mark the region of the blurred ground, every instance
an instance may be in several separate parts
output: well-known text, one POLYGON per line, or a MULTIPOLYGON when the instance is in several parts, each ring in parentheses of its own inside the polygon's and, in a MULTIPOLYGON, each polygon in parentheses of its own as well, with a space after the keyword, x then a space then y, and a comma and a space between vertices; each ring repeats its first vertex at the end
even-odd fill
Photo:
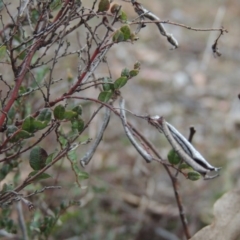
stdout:
MULTIPOLYGON (((193 141, 196 147, 210 163, 217 167, 222 167, 220 177, 210 181, 200 180, 194 183, 179 176, 179 189, 187 216, 191 233, 193 234, 211 221, 213 203, 225 192, 240 185, 238 178, 240 167, 238 163, 240 155, 240 139, 239 134, 240 128, 240 103, 237 96, 240 92, 239 81, 240 46, 239 42, 240 30, 240 1, 225 0, 213 1, 203 1, 183 0, 175 1, 141 0, 142 4, 162 19, 182 23, 192 27, 201 28, 207 28, 224 26, 230 32, 221 37, 219 44, 219 49, 222 54, 221 58, 214 58, 211 47, 218 33, 214 32, 197 32, 174 26, 166 25, 167 30, 173 33, 179 43, 180 48, 171 52, 169 43, 159 33, 155 25, 151 23, 138 34, 139 40, 133 44, 119 44, 109 51, 108 58, 113 78, 118 78, 124 66, 131 68, 136 61, 141 61, 141 72, 122 91, 128 109, 138 114, 162 115, 186 136, 188 136, 190 126, 194 126, 197 131, 193 141)), ((94 239, 119 240, 127 240, 184 239, 182 228, 170 180, 162 166, 156 163, 146 164, 129 143, 125 136, 120 120, 113 115, 99 149, 86 169, 90 174, 90 179, 84 184, 89 187, 87 193, 81 191, 83 208, 75 209, 63 218, 54 232, 56 238, 90 240, 94 239)), ((162 156, 166 157, 170 147, 162 135, 145 122, 128 115, 129 119, 140 132, 155 144, 162 156)), ((48 204, 66 198, 70 190, 67 183, 71 176, 71 170, 65 169, 60 175, 61 180, 67 181, 61 192, 49 194, 48 204)), ((63 62, 59 69, 66 75, 66 68, 76 69, 76 60, 63 62)), ((123 5, 122 9, 128 14, 129 19, 134 19, 136 15, 130 4, 119 2, 123 5)), ((108 74, 106 66, 102 65, 96 73, 97 78, 108 74)), ((96 118, 88 134, 93 138, 98 126, 96 118)), ((93 1, 84 1, 89 8, 93 1)), ((90 106, 89 112, 95 110, 97 106, 90 106)), ((78 152, 83 155, 88 146, 78 152)), ((76 41, 76 36, 72 36, 71 42, 76 41)), ((80 190, 75 190, 78 199, 80 190)))
MULTIPOLYGON (((140 73, 122 93, 126 100, 127 108, 139 114, 162 115, 187 137, 189 132, 189 127, 193 125, 198 132, 194 137, 194 144, 210 163, 216 166, 222 166, 221 176, 211 181, 202 181, 192 182, 180 177, 180 191, 192 234, 211 221, 213 203, 225 192, 234 187, 239 187, 239 140, 240 103, 237 97, 239 93, 239 54, 240 48, 239 41, 240 31, 239 27, 240 1, 216 1, 212 2, 200 1, 141 1, 144 6, 153 11, 162 19, 181 23, 198 28, 207 28, 224 26, 230 32, 222 37, 219 43, 219 47, 222 54, 221 58, 214 58, 210 48, 218 33, 214 32, 196 32, 173 26, 166 25, 167 30, 173 33, 178 40, 180 46, 178 50, 170 51, 170 45, 159 33, 154 25, 150 25, 142 30, 139 34, 139 41, 133 44, 120 44, 113 49, 108 57, 113 75, 118 78, 122 68, 132 66, 137 59, 142 65, 140 73)), ((156 163, 146 164, 131 146, 127 144, 119 120, 113 117, 104 138, 104 142, 88 168, 91 173, 112 186, 104 197, 108 204, 99 216, 109 219, 104 212, 117 210, 115 225, 112 221, 110 233, 111 237, 106 234, 104 238, 113 239, 175 239, 168 235, 164 238, 162 233, 158 232, 159 228, 165 228, 180 238, 184 239, 180 219, 170 214, 149 213, 143 201, 156 201, 159 206, 171 205, 173 209, 177 209, 170 181, 164 169, 156 163), (140 197, 140 202, 138 208, 131 208, 118 198, 114 200, 119 188, 127 194, 133 194, 140 197)), ((129 118, 141 132, 157 146, 161 154, 165 156, 170 148, 162 136, 143 121, 133 118, 129 114, 129 118)), ((123 7, 130 17, 135 18, 135 13, 126 2, 123 7)), ((98 76, 102 76, 108 72, 103 69, 98 72, 98 76)), ((100 228, 99 221, 95 228, 100 228)), ((106 222, 101 224, 103 229, 106 222)), ((99 207, 94 210, 99 211, 99 207)))

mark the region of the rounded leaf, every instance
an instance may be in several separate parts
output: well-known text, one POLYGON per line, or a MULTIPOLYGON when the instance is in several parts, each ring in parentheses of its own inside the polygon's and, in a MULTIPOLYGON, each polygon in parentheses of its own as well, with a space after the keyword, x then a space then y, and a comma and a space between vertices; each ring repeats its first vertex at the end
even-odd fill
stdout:
POLYGON ((80 105, 75 106, 72 110, 72 111, 77 113, 79 115, 83 114, 82 113, 82 106, 80 105))
POLYGON ((188 172, 188 179, 189 179, 193 181, 195 181, 201 178, 201 174, 200 174, 197 172, 188 172))
POLYGON ((44 122, 35 120, 34 119, 33 124, 35 131, 37 130, 41 130, 47 127, 48 122, 46 121, 44 121, 44 122))
POLYGON ((104 91, 100 93, 98 97, 98 101, 99 100, 103 102, 108 102, 111 98, 113 94, 113 92, 105 91, 104 91))
POLYGON ((41 110, 39 116, 38 114, 37 120, 40 121, 47 123, 49 123, 49 122, 51 119, 52 112, 49 108, 45 108, 41 110))
POLYGON ((129 26, 130 25, 125 25, 121 27, 120 30, 123 34, 124 35, 124 39, 125 41, 129 39, 131 39, 131 30, 129 26))
POLYGON ((119 42, 124 41, 124 35, 122 31, 118 30, 114 33, 114 34, 112 38, 113 42, 119 42))
MULTIPOLYGON (((33 181, 40 180, 46 179, 52 177, 48 174, 46 173, 42 173, 34 179, 35 180, 33 181)), ((37 174, 39 172, 37 171, 33 171, 31 172, 30 172, 28 176, 31 177, 37 174)))
POLYGON ((180 164, 179 169, 192 169, 192 167, 185 163, 181 163, 183 164, 180 164))
POLYGON ((127 21, 127 14, 125 12, 121 11, 120 14, 120 19, 123 21, 127 21))
POLYGON ((75 119, 71 121, 72 125, 72 129, 75 130, 75 129, 79 132, 81 132, 83 130, 84 126, 84 121, 81 119, 75 119))
POLYGON ((14 133, 19 129, 14 125, 9 125, 7 128, 6 134, 8 138, 9 137, 13 135, 13 133, 14 133))
POLYGON ((110 7, 110 1, 108 0, 100 0, 98 7, 98 11, 96 12, 101 12, 108 11, 108 10, 110 7))
POLYGON ((103 81, 104 81, 103 88, 104 91, 107 91, 114 90, 114 86, 111 78, 105 77, 103 81))
POLYGON ((59 120, 63 120, 64 119, 65 109, 63 105, 60 105, 56 106, 53 113, 54 113, 54 117, 59 120))
POLYGON ((40 147, 35 147, 31 150, 30 155, 29 162, 31 167, 35 170, 39 170, 45 167, 47 158, 48 156, 47 152, 42 148, 40 147))
POLYGON ((16 133, 14 137, 10 139, 10 142, 16 142, 20 140, 21 139, 25 139, 29 138, 33 136, 33 134, 23 130, 21 130, 17 133, 16 133))
POLYGON ((7 56, 7 49, 6 45, 2 45, 0 48, 0 59, 2 59, 7 56))
POLYGON ((127 82, 128 81, 127 77, 121 77, 117 79, 114 83, 114 87, 115 89, 119 89, 123 87, 127 82))
POLYGON ((121 73, 121 77, 125 77, 129 78, 130 74, 130 70, 126 68, 124 68, 121 73))
POLYGON ((178 163, 182 160, 181 159, 176 152, 172 149, 171 149, 168 154, 168 159, 169 163, 173 164, 174 165, 180 164, 178 163))
POLYGON ((78 115, 77 112, 69 110, 67 111, 65 111, 64 115, 64 119, 71 120, 75 118, 77 118, 78 115))
POLYGON ((31 116, 29 116, 25 118, 22 125, 22 129, 30 133, 34 133, 32 132, 36 131, 36 127, 34 123, 35 121, 35 119, 31 116))
POLYGON ((138 75, 139 71, 140 70, 135 69, 133 70, 131 70, 129 74, 130 74, 130 77, 134 77, 138 75))

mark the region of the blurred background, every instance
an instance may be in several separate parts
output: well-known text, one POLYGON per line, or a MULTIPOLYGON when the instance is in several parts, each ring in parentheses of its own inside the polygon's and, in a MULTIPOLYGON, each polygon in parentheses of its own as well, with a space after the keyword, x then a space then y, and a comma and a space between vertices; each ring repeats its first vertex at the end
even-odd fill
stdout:
MULTIPOLYGON (((176 1, 142 0, 138 1, 162 19, 180 23, 197 28, 219 28, 223 25, 229 32, 220 38, 218 47, 223 56, 214 58, 211 47, 220 32, 198 32, 167 24, 165 26, 167 31, 172 33, 178 41, 179 49, 170 50, 171 46, 159 32, 154 24, 149 24, 138 33, 139 40, 133 43, 116 44, 109 52, 107 58, 114 80, 119 77, 123 68, 132 68, 136 61, 141 62, 141 71, 121 92, 126 101, 126 108, 139 115, 148 114, 162 116, 188 138, 190 126, 194 126, 197 131, 193 139, 193 144, 213 166, 222 167, 219 178, 208 181, 200 180, 193 182, 179 175, 179 190, 192 235, 212 221, 212 208, 215 201, 224 193, 234 188, 239 188, 240 128, 239 76, 240 50, 239 38, 240 34, 240 1, 226 0, 211 1, 181 0, 176 1)), ((184 239, 184 236, 171 182, 163 166, 155 162, 146 164, 126 138, 120 119, 113 115, 98 150, 85 170, 91 177, 82 184, 87 189, 80 189, 73 184, 74 178, 68 162, 62 164, 53 184, 62 184, 62 189, 48 193, 43 201, 36 196, 35 205, 45 204, 51 210, 63 200, 72 199, 81 200, 81 207, 70 208, 60 219, 51 239, 88 240, 97 239, 116 240, 184 239)), ((145 121, 128 114, 128 119, 147 139, 153 143, 163 158, 167 157, 170 146, 164 137, 145 121)), ((61 61, 55 76, 67 76, 69 70, 74 75, 77 70, 76 58, 72 57, 67 61, 61 61)), ((98 115, 84 135, 95 138, 102 115, 98 115)), ((120 1, 113 1, 122 5, 122 10, 127 13, 129 20, 137 17, 130 3, 120 1)), ((105 63, 96 70, 96 77, 108 76, 108 71, 105 63)), ((96 105, 90 104, 82 117, 88 119, 88 114, 96 110, 96 105)), ((85 91, 84 96, 96 97, 97 90, 85 91)), ((73 48, 78 45, 75 33, 70 40, 73 48)), ((79 156, 83 155, 90 146, 86 145, 79 150, 79 156)), ((82 1, 85 7, 91 8, 93 1, 82 1)), ((62 91, 65 86, 59 83, 56 94, 62 91)), ((51 139, 42 145, 48 146, 51 139)), ((0 70, 5 71, 2 65, 0 70)))

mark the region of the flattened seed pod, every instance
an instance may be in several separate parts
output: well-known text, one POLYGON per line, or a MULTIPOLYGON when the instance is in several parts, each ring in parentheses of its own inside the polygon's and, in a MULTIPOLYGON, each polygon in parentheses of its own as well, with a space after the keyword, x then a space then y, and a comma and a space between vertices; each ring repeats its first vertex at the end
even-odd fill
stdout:
POLYGON ((166 122, 164 118, 157 116, 153 117, 149 117, 149 123, 156 127, 159 131, 163 133, 175 151, 182 159, 184 161, 189 165, 196 171, 200 173, 207 179, 216 177, 218 175, 212 176, 206 176, 207 173, 211 171, 219 171, 220 169, 213 166, 206 161, 206 160, 193 146, 179 131, 170 124, 166 122))

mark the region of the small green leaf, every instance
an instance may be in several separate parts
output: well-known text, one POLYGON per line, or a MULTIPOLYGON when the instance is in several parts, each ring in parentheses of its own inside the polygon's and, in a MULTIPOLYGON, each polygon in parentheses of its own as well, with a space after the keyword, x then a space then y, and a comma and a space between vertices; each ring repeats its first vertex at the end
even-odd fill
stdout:
POLYGON ((121 77, 117 79, 114 83, 114 87, 115 89, 119 89, 123 87, 127 82, 128 81, 127 77, 121 77))
POLYGON ((31 116, 29 116, 25 118, 22 125, 22 129, 30 133, 34 133, 32 132, 36 131, 36 129, 34 125, 35 119, 31 116))
POLYGON ((98 11, 96 12, 101 12, 108 11, 108 10, 110 7, 110 1, 108 0, 100 0, 98 7, 98 11))
POLYGON ((40 15, 37 9, 31 9, 31 20, 34 24, 35 23, 39 20, 40 15))
POLYGON ((47 123, 49 123, 51 119, 52 113, 52 112, 49 108, 45 108, 41 110, 39 116, 38 114, 37 120, 40 121, 47 123))
POLYGON ((80 180, 84 179, 88 179, 89 178, 89 174, 87 172, 79 171, 77 173, 78 177, 80 180))
POLYGON ((0 47, 0 59, 2 59, 6 56, 8 56, 6 54, 7 50, 6 45, 4 45, 0 47))
POLYGON ((107 77, 105 77, 103 81, 104 81, 103 88, 104 91, 107 91, 114 90, 114 86, 112 82, 112 79, 111 79, 107 77))
POLYGON ((65 109, 63 105, 59 105, 55 107, 53 113, 55 118, 59 120, 63 120, 64 119, 65 109))
POLYGON ((15 134, 13 138, 10 139, 10 142, 16 142, 20 140, 21 139, 26 139, 31 137, 34 136, 33 134, 23 130, 20 130, 19 132, 15 134))
POLYGON ((80 105, 75 106, 72 110, 72 111, 77 113, 79 115, 83 114, 82 113, 82 106, 80 105))
POLYGON ((35 131, 40 130, 41 130, 47 127, 47 122, 43 122, 35 120, 34 121, 33 123, 35 131))
POLYGON ((124 35, 122 31, 118 30, 114 33, 114 34, 112 38, 113 42, 119 42, 124 41, 124 35))
POLYGON ((6 134, 8 138, 9 137, 11 136, 19 129, 14 125, 9 125, 7 128, 6 134))
POLYGON ((124 35, 124 39, 125 41, 129 39, 131 39, 131 30, 129 26, 130 25, 125 25, 121 27, 120 30, 123 34, 124 35))
POLYGON ((98 100, 104 102, 108 102, 111 98, 113 94, 113 92, 105 91, 104 91, 100 93, 98 97, 98 100))
POLYGON ((67 144, 68 142, 68 141, 66 137, 60 135, 59 140, 59 141, 64 148, 67 144))
POLYGON ((11 173, 12 168, 13 167, 8 164, 3 164, 3 166, 1 166, 0 173, 0 181, 1 181, 7 176, 10 171, 11 173))
POLYGON ((169 163, 174 164, 172 165, 176 165, 180 163, 181 159, 173 149, 171 149, 168 154, 168 159, 169 163))
POLYGON ((68 152, 68 158, 74 163, 76 163, 78 158, 77 154, 75 150, 68 152))
MULTIPOLYGON (((46 179, 52 177, 48 174, 46 173, 42 173, 34 179, 34 181, 37 180, 41 180, 46 179)), ((30 172, 28 176, 31 177, 37 174, 39 171, 34 171, 30 172)))
POLYGON ((31 150, 30 155, 29 162, 31 167, 35 170, 39 170, 45 167, 47 158, 48 156, 47 152, 42 148, 40 147, 35 147, 31 150))
POLYGON ((50 154, 49 154, 46 160, 46 165, 47 165, 52 162, 53 158, 54 158, 55 152, 54 152, 50 154))
POLYGON ((64 115, 64 119, 71 120, 77 117, 78 116, 77 112, 69 110, 67 111, 65 111, 64 115))
POLYGON ((179 169, 192 169, 192 167, 185 163, 181 163, 183 164, 180 164, 179 169))
POLYGON ((137 76, 139 74, 139 70, 133 69, 135 70, 131 70, 130 72, 130 76, 133 77, 137 76))
POLYGON ((124 68, 121 73, 121 77, 125 77, 129 78, 130 74, 130 73, 129 69, 125 68, 124 68))
POLYGON ((107 83, 103 84, 103 90, 105 91, 109 91, 114 90, 114 84, 112 83, 107 83))
POLYGON ((195 181, 201 178, 201 174, 200 174, 197 172, 188 172, 188 179, 189 179, 193 181, 195 181))
POLYGON ((79 132, 81 132, 83 130, 84 126, 84 121, 81 119, 75 119, 71 121, 72 125, 72 129, 75 130, 75 129, 79 132))
POLYGON ((120 14, 120 19, 123 21, 127 21, 127 14, 125 12, 121 11, 120 14))
POLYGON ((51 11, 52 11, 60 9, 62 5, 62 1, 60 0, 54 0, 52 1, 51 2, 50 7, 51 11))
POLYGON ((11 184, 8 184, 4 183, 1 191, 0 192, 1 193, 5 193, 5 192, 13 190, 14 188, 13 184, 9 183, 11 184))

